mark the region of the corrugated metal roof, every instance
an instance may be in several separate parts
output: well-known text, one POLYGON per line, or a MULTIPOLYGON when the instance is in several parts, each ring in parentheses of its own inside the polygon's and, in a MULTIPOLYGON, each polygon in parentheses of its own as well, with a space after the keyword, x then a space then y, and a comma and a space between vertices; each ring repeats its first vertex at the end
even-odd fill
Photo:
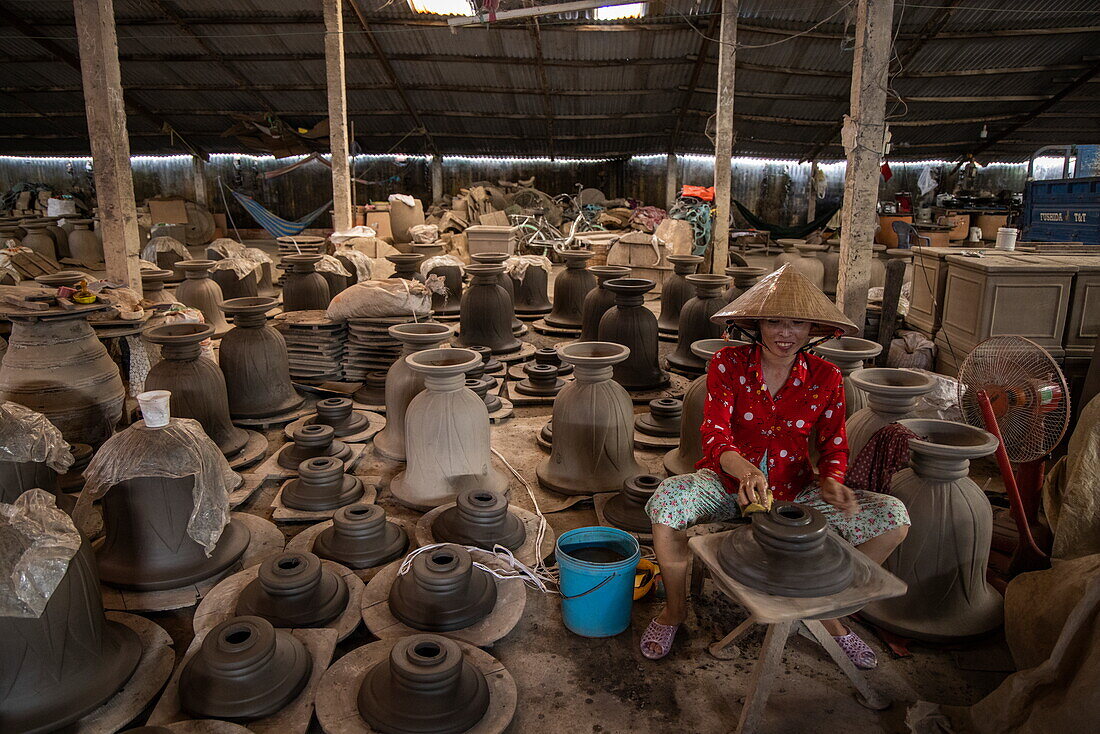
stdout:
MULTIPOLYGON (((444 154, 471 153, 575 156, 664 152, 680 119, 679 152, 707 152, 713 148, 704 131, 715 104, 718 44, 705 39, 718 1, 667 0, 643 18, 600 23, 589 12, 540 18, 541 70, 532 21, 450 31, 442 17, 414 14, 402 0, 347 0, 344 20, 349 112, 363 152, 386 152, 416 125, 403 104, 399 86, 444 154), (693 93, 685 96, 701 48, 706 52, 693 93), (376 56, 376 45, 387 58, 396 82, 376 56), (553 117, 554 144, 548 138, 547 105, 553 117), (369 21, 369 38, 351 4, 369 21)), ((1063 0, 1054 7, 1045 0, 970 0, 942 16, 939 1, 895 5, 896 56, 912 56, 890 83, 889 113, 896 156, 955 157, 981 146, 983 126, 990 137, 1004 136, 986 156, 1018 158, 1040 144, 1100 142, 1100 84, 1087 84, 1054 104, 1047 101, 1096 65, 1096 0, 1063 0)), ((190 33, 145 0, 115 0, 123 82, 129 97, 168 122, 191 143, 212 151, 240 151, 240 142, 219 134, 232 123, 231 113, 269 111, 300 125, 311 125, 326 114, 324 27, 319 4, 288 0, 176 0, 172 3, 190 33)), ((740 0, 735 109, 738 154, 802 158, 824 144, 818 157, 841 156, 836 128, 848 107, 854 23, 852 6, 836 0, 740 0)), ((0 62, 0 152, 86 152, 80 73, 52 55, 52 45, 77 53, 71 0, 40 0, 17 8, 33 34, 9 26, 0 31, 5 64, 0 62)), ((135 153, 171 150, 155 120, 131 113, 131 148, 135 153)), ((413 134, 400 149, 421 153, 425 138, 413 134)), ((502 10, 521 6, 521 0, 503 0, 502 10)))

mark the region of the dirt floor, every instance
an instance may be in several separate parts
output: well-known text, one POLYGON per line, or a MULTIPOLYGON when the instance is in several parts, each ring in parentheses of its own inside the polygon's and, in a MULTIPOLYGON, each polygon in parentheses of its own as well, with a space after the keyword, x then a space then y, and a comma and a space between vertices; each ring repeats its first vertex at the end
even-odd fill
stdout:
MULTIPOLYGON (((714 659, 706 647, 735 627, 746 614, 707 583, 701 596, 693 600, 692 615, 678 637, 673 653, 661 662, 646 661, 638 651, 639 638, 650 618, 661 608, 659 600, 650 598, 635 604, 631 629, 611 639, 588 639, 571 634, 562 624, 558 598, 528 589, 526 611, 515 630, 488 650, 505 664, 519 686, 519 707, 510 732, 734 732, 764 631, 755 629, 741 646, 742 658, 730 662, 714 659)), ((1001 635, 949 648, 913 644, 910 657, 894 658, 874 633, 856 622, 854 626, 879 655, 880 666, 866 675, 870 684, 894 700, 892 707, 879 713, 859 705, 845 677, 818 646, 798 636, 791 637, 783 657, 783 670, 772 691, 761 732, 903 732, 906 707, 917 699, 957 705, 972 704, 994 688, 1012 668, 1001 635)), ((555 499, 536 485, 534 468, 548 456, 536 445, 535 436, 552 412, 550 406, 516 408, 516 416, 492 428, 492 444, 526 480, 543 506, 555 499)), ((590 501, 546 516, 555 533, 598 523, 590 501)), ((180 656, 191 641, 191 610, 149 615, 171 633, 180 656)), ((277 483, 264 487, 237 510, 269 518, 277 483)), ((381 474, 384 486, 400 466, 370 455, 370 465, 357 474, 381 474)), ((337 648, 337 657, 373 639, 362 626, 337 648)), ((513 478, 510 499, 515 505, 535 510, 527 489, 513 478)), ((378 502, 393 516, 415 519, 415 514, 397 505, 383 488, 378 502)), ((663 477, 660 452, 638 450, 639 461, 663 477)), ((991 465, 979 464, 974 467, 980 487, 993 474, 991 465)), ((557 341, 532 332, 523 338, 541 347, 557 341)), ((309 524, 282 524, 281 529, 289 539, 309 524)), ((281 429, 269 433, 272 449, 283 442, 281 429)), ((662 355, 676 346, 662 341, 662 355)), ((309 731, 322 731, 315 721, 309 731)))

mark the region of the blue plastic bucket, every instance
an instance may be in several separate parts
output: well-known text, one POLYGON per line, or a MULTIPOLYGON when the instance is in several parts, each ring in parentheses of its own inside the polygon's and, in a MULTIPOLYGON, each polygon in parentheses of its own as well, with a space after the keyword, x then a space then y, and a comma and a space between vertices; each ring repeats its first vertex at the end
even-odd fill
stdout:
POLYGON ((608 637, 621 633, 630 625, 635 571, 640 555, 640 545, 633 536, 619 529, 607 527, 585 527, 566 532, 558 538, 555 550, 560 576, 563 622, 570 631, 585 637, 608 637))

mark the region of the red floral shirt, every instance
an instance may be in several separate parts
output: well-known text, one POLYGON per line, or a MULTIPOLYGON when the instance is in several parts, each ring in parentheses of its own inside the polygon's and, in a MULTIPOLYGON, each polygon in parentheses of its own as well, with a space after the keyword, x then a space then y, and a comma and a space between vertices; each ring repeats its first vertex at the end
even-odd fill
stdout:
POLYGON ((721 470, 720 458, 724 452, 735 451, 758 467, 767 455, 766 472, 775 500, 793 500, 814 478, 809 453, 810 434, 815 432, 819 474, 843 482, 848 463, 848 447, 845 428, 845 401, 842 375, 837 367, 815 355, 801 353, 793 366, 786 382, 773 399, 764 381, 760 360, 760 347, 755 344, 722 348, 711 360, 707 377, 707 393, 701 426, 703 457, 695 467, 710 469, 717 473, 730 493, 737 492, 737 480, 721 470))

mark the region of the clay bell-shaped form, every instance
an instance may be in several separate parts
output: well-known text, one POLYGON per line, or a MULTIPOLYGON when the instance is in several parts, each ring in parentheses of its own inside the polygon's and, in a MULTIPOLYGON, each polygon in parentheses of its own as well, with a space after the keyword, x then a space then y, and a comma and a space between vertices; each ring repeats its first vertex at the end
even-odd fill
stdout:
POLYGON ((649 401, 649 412, 635 418, 635 428, 642 433, 653 436, 667 438, 680 436, 683 407, 683 401, 675 398, 659 398, 649 401))
POLYGON ((553 309, 545 318, 545 323, 551 327, 578 330, 582 327, 582 313, 584 298, 597 284, 596 277, 586 269, 587 261, 595 255, 589 250, 564 251, 561 256, 565 259, 566 269, 556 277, 554 284, 553 309))
POLYGON ((657 318, 644 304, 644 295, 657 285, 652 280, 636 278, 620 278, 606 281, 604 286, 616 295, 616 307, 608 311, 601 319, 599 329, 600 342, 611 342, 628 347, 628 357, 614 364, 614 380, 628 390, 645 390, 654 389, 668 383, 668 376, 660 368, 658 361, 658 345, 657 318))
POLYGON ((394 265, 394 273, 388 278, 399 279, 403 279, 413 281, 424 282, 425 278, 420 272, 419 268, 421 262, 425 259, 424 255, 415 253, 397 253, 385 256, 385 259, 394 265))
POLYGON ((258 576, 242 590, 237 602, 235 614, 261 617, 279 628, 321 627, 338 617, 346 608, 349 596, 347 584, 338 574, 323 566, 321 560, 312 552, 284 552, 269 558, 260 565, 258 576))
POLYGON ((866 407, 866 396, 851 380, 852 373, 863 368, 865 362, 878 356, 882 350, 882 346, 876 342, 855 337, 839 337, 814 346, 812 351, 838 367, 844 377, 846 417, 850 417, 858 411, 866 407))
POLYGON ((507 271, 505 264, 511 256, 505 253, 477 253, 470 256, 474 263, 479 264, 501 265, 504 270, 498 275, 497 282, 505 291, 508 295, 512 314, 511 327, 514 334, 521 334, 525 326, 515 316, 515 288, 514 281, 507 271))
POLYGON ((900 368, 868 368, 855 370, 848 377, 854 387, 864 392, 866 396, 866 406, 847 419, 846 426, 850 456, 856 458, 863 447, 880 428, 904 418, 912 417, 920 398, 935 389, 935 381, 931 376, 911 370, 900 368))
POLYGON ((536 264, 529 264, 525 270, 522 279, 513 277, 514 285, 514 307, 517 314, 528 316, 533 316, 547 314, 552 310, 552 305, 548 297, 548 275, 546 269, 536 264))
POLYGON ((981 635, 1002 625, 1003 601, 986 579, 993 520, 990 502, 969 475, 969 461, 991 454, 998 447, 996 438, 984 430, 961 423, 927 419, 905 419, 899 423, 918 436, 910 439, 911 465, 893 476, 889 493, 903 501, 913 522, 907 538, 887 559, 883 566, 908 584, 908 591, 903 597, 871 603, 862 612, 872 623, 898 634, 922 640, 943 642, 981 635))
POLYGON ((360 715, 374 731, 397 734, 459 734, 473 729, 484 717, 490 702, 488 685, 483 674, 465 658, 459 645, 446 637, 424 634, 402 638, 394 646, 388 658, 368 670, 358 693, 358 708, 360 715))
POLYGON ((68 237, 68 244, 71 257, 81 264, 91 265, 103 262, 103 247, 95 233, 91 231, 92 219, 67 219, 69 223, 73 225, 73 230, 68 237))
POLYGON ((353 411, 353 401, 349 398, 335 397, 319 400, 316 405, 316 414, 306 420, 306 425, 316 424, 327 425, 333 428, 337 438, 353 435, 362 431, 368 427, 369 421, 365 415, 353 411))
POLYGON ((398 575, 391 586, 388 599, 391 613, 402 623, 415 629, 431 632, 447 632, 466 628, 488 616, 496 604, 497 592, 494 577, 487 572, 474 566, 470 553, 460 546, 447 544, 418 553, 412 560, 407 573, 398 575))
POLYGON ((202 313, 205 322, 215 327, 215 337, 219 337, 226 333, 230 327, 223 314, 221 307, 224 298, 221 288, 211 277, 214 261, 203 259, 198 260, 181 260, 174 264, 184 272, 185 278, 176 289, 175 297, 178 302, 197 309, 202 313))
POLYGON ((187 661, 180 674, 178 691, 181 708, 194 717, 236 721, 247 721, 267 717, 281 710, 305 689, 312 671, 312 659, 304 644, 287 631, 274 629, 271 623, 257 616, 236 616, 216 626, 207 634, 198 652, 187 661))
POLYGON ((521 342, 515 338, 512 327, 513 315, 511 296, 500 284, 500 277, 504 271, 503 265, 475 264, 467 267, 466 272, 473 278, 470 284, 463 292, 461 305, 460 332, 457 341, 463 345, 488 347, 494 354, 506 354, 520 350, 521 342))
POLYGON ((226 457, 242 450, 249 439, 248 433, 231 423, 224 375, 218 365, 201 354, 201 342, 213 336, 215 330, 211 324, 189 323, 170 323, 144 331, 145 340, 161 346, 162 360, 152 367, 145 382, 145 390, 165 390, 171 392, 170 409, 173 416, 196 419, 226 457))
POLYGON ((471 489, 459 494, 455 506, 443 511, 433 522, 431 530, 433 537, 439 541, 479 547, 491 551, 495 545, 501 545, 515 552, 526 541, 526 531, 522 521, 518 516, 508 510, 508 500, 502 493, 485 490, 471 489))
POLYGON ((258 297, 254 298, 233 299, 222 304, 222 310, 233 318, 234 326, 224 337, 219 346, 219 363, 225 378, 230 414, 235 419, 263 418, 285 414, 298 408, 303 402, 303 398, 297 394, 291 382, 285 341, 279 332, 267 324, 266 313, 278 305, 276 299, 258 297))
POLYGON ((357 503, 341 508, 334 513, 332 526, 322 531, 314 540, 313 552, 321 558, 334 561, 352 569, 365 569, 380 566, 403 556, 409 544, 407 533, 403 528, 387 520, 384 508, 375 504, 357 503))
POLYGON ((88 542, 84 542, 70 560, 63 577, 38 617, 0 617, 0 730, 7 732, 52 732, 63 728, 94 710, 114 695, 132 675, 142 654, 142 645, 136 633, 123 624, 105 619, 97 574, 88 542))
POLYGON ((566 385, 558 376, 558 368, 553 366, 528 363, 524 367, 525 379, 517 383, 513 388, 520 394, 535 396, 553 397, 566 385))
POLYGON ((211 279, 218 284, 222 291, 224 300, 243 297, 258 297, 258 283, 255 269, 243 277, 230 265, 242 262, 240 258, 222 258, 220 262, 216 263, 212 272, 211 279))
POLYGON ((321 254, 297 254, 284 256, 281 262, 288 267, 283 288, 283 312, 302 310, 323 310, 327 308, 331 299, 328 283, 322 275, 316 271, 316 266, 322 259, 321 254))
POLYGON ((676 335, 679 328, 679 316, 683 305, 695 295, 695 287, 688 282, 686 276, 695 274, 699 265, 703 262, 704 257, 695 255, 671 255, 666 259, 673 264, 673 273, 663 282, 661 294, 661 309, 658 322, 659 333, 667 335, 676 335))
POLYGON ((342 464, 351 456, 351 448, 341 441, 335 440, 335 432, 331 426, 318 424, 300 426, 292 434, 293 442, 287 444, 279 451, 277 462, 282 468, 295 470, 306 460, 316 458, 334 458, 342 464))
POLYGON ((374 437, 374 449, 384 457, 399 461, 405 461, 405 420, 408 404, 425 388, 422 374, 412 369, 405 360, 409 355, 438 347, 452 337, 454 331, 453 327, 437 323, 408 323, 388 326, 388 334, 402 343, 402 353, 390 366, 386 374, 385 385, 386 426, 374 437))
POLYGON ((633 449, 633 405, 629 395, 621 385, 611 379, 613 366, 627 358, 630 350, 620 345, 606 342, 577 342, 560 348, 562 361, 575 365, 575 380, 563 388, 554 401, 552 421, 553 439, 551 455, 536 468, 538 480, 543 488, 569 495, 617 491, 626 479, 644 471, 635 459, 633 449))
POLYGON ((653 524, 645 510, 645 505, 662 482, 661 478, 650 474, 641 474, 629 478, 623 485, 619 493, 608 501, 603 510, 605 519, 613 526, 634 533, 651 533, 653 524))
MULTIPOLYGON (((702 457, 702 447, 701 428, 703 420, 703 409, 707 392, 705 373, 691 383, 684 395, 680 426, 680 445, 666 454, 663 461, 664 467, 670 476, 693 473, 695 469, 695 465, 702 457)), ((695 342, 692 347, 694 353, 708 362, 717 351, 725 347, 745 344, 745 342, 729 341, 722 339, 708 339, 695 342)))
POLYGON ((685 277, 695 289, 695 296, 685 303, 680 314, 677 348, 667 359, 669 369, 690 376, 697 376, 703 374, 706 368, 706 361, 696 356, 691 350, 691 345, 698 340, 712 338, 720 338, 724 330, 723 325, 711 321, 711 316, 725 306, 724 290, 731 280, 728 276, 705 274, 698 274, 685 277))
POLYGON ((491 464, 488 412, 483 400, 465 386, 465 372, 476 364, 480 357, 477 353, 462 349, 433 349, 416 353, 404 358, 411 368, 423 376, 425 389, 410 402, 405 418, 405 440, 407 468, 393 479, 390 490, 398 502, 417 509, 427 510, 452 501, 463 489, 476 488, 505 491, 508 481, 491 464))
POLYGON ((344 473, 344 462, 333 457, 319 457, 302 461, 298 467, 299 476, 288 481, 283 489, 281 498, 284 505, 294 509, 311 512, 327 511, 342 507, 356 501, 362 497, 364 489, 362 482, 359 478, 344 473))
POLYGON ((725 572, 741 583, 769 594, 799 598, 820 597, 840 592, 851 584, 854 576, 850 558, 843 548, 843 541, 829 531, 824 515, 813 508, 792 502, 776 502, 769 512, 761 512, 753 514, 751 528, 741 527, 730 532, 718 550, 719 562, 725 572))
POLYGON ((768 270, 762 267, 742 266, 725 268, 725 274, 734 280, 723 295, 727 303, 731 302, 755 285, 768 270))
POLYGON ((584 298, 582 309, 581 341, 594 341, 598 339, 599 324, 604 314, 615 305, 616 297, 614 293, 604 287, 604 283, 611 279, 628 277, 630 270, 627 266, 608 266, 594 266, 588 269, 597 278, 597 287, 589 291, 584 298))
POLYGON ((144 300, 153 304, 170 304, 176 302, 176 298, 164 288, 165 280, 172 276, 172 271, 160 269, 154 270, 141 270, 141 276, 144 300))
POLYGON ((458 316, 460 312, 460 305, 463 288, 463 268, 456 264, 439 264, 430 268, 427 275, 436 275, 444 279, 445 293, 431 293, 432 311, 436 316, 458 316))

